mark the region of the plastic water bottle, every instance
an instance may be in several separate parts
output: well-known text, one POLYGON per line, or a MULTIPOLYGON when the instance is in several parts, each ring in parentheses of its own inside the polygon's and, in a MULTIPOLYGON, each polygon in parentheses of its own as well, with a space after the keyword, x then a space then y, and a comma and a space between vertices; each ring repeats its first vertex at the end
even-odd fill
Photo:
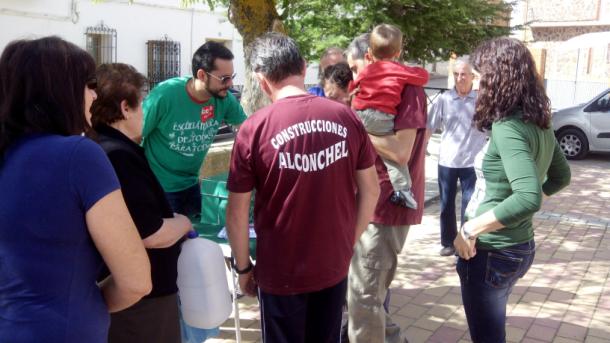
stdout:
POLYGON ((191 326, 206 329, 214 328, 222 324, 229 316, 232 310, 231 295, 229 291, 226 274, 226 266, 222 250, 218 244, 203 238, 197 238, 197 233, 193 232, 187 237, 192 238, 185 241, 178 259, 178 273, 177 284, 181 310, 184 321, 191 326))

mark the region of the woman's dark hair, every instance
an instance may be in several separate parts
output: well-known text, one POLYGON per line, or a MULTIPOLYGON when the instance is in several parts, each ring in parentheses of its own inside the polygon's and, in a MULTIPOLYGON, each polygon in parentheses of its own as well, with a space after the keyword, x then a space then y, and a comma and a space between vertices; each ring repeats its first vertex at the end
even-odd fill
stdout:
POLYGON ((353 79, 353 75, 351 70, 349 66, 346 62, 339 62, 339 63, 326 67, 323 73, 323 81, 325 82, 330 81, 336 84, 340 88, 347 91, 349 84, 353 79))
POLYGON ((494 122, 499 121, 513 114, 518 109, 523 112, 523 120, 534 124, 543 129, 549 128, 551 119, 550 102, 547 96, 541 79, 536 69, 534 59, 525 45, 517 40, 509 38, 497 38, 480 43, 471 56, 471 63, 475 70, 480 73, 479 93, 477 98, 475 114, 473 119, 474 123, 479 130, 485 129, 489 130, 494 122))
POLYGON ((73 44, 56 37, 46 37, 33 40, 20 40, 9 43, 0 57, 0 156, 3 156, 10 145, 23 134, 32 133, 49 133, 63 135, 75 135, 89 130, 84 111, 84 88, 94 77, 95 63, 92 57, 85 51, 73 44))
POLYGON ((100 124, 110 124, 125 119, 122 113, 121 106, 121 102, 125 99, 129 108, 137 108, 141 100, 141 93, 146 83, 146 78, 136 70, 133 66, 121 63, 114 63, 112 64, 104 64, 98 67, 96 74, 97 82, 97 98, 93 103, 90 110, 92 115, 91 121, 94 127, 100 124))

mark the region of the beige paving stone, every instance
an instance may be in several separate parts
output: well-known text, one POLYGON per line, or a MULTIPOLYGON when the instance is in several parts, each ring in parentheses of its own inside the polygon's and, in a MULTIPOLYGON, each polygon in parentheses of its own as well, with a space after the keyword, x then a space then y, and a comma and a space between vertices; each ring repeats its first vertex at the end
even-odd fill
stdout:
POLYGON ((449 293, 450 289, 450 287, 446 286, 443 286, 439 287, 434 287, 424 290, 424 294, 435 296, 437 297, 437 299, 444 296, 449 293))
POLYGON ((593 336, 587 336, 584 342, 587 343, 609 343, 610 341, 610 339, 606 339, 593 336))
POLYGON ((427 313, 427 315, 429 315, 447 319, 457 311, 459 310, 463 311, 463 308, 460 306, 454 305, 437 304, 437 305, 432 307, 427 313))
POLYGON ((416 320, 416 319, 404 316, 398 315, 393 315, 391 318, 393 322, 399 326, 401 328, 406 328, 412 325, 416 320))
POLYGON ((522 302, 529 303, 538 303, 542 304, 546 299, 547 297, 545 294, 533 292, 526 292, 522 297, 520 301, 522 302))
POLYGON ((450 293, 439 299, 438 303, 452 305, 462 305, 461 294, 458 294, 451 292, 450 293))
POLYGON ((410 302, 412 299, 411 297, 407 296, 394 292, 393 292, 390 298, 391 299, 390 304, 390 305, 394 306, 401 307, 410 302))
POLYGON ((255 321, 246 327, 249 329, 256 329, 260 330, 261 328, 260 321, 256 320, 258 321, 255 321))
POLYGON ((456 329, 467 330, 468 328, 466 319, 463 310, 459 311, 456 311, 450 318, 446 320, 445 325, 456 329))
POLYGON ((549 260, 554 252, 555 251, 543 252, 538 252, 537 250, 535 257, 535 263, 537 263, 549 260))
POLYGON ((440 296, 431 295, 429 294, 421 293, 411 301, 411 303, 419 305, 433 305, 437 303, 440 296))
POLYGON ((535 317, 539 311, 541 307, 541 305, 536 305, 524 303, 520 302, 514 307, 510 313, 511 317, 512 316, 535 317))
POLYGON ((587 333, 587 327, 580 326, 568 323, 562 323, 559 328, 557 335, 562 337, 567 338, 574 340, 581 341, 586 337, 587 333))
POLYGON ((578 294, 573 301, 578 304, 584 305, 586 306, 595 307, 598 303, 600 297, 599 294, 586 294, 582 295, 578 294))
POLYGON ((547 299, 547 300, 542 306, 540 312, 546 312, 555 313, 553 314, 559 313, 563 315, 568 309, 570 305, 567 303, 549 301, 549 299, 547 299))
POLYGON ((530 337, 526 337, 520 342, 523 343, 543 343, 548 341, 544 341, 538 340, 530 337))
POLYGON ((593 315, 593 319, 596 321, 601 322, 608 324, 607 326, 610 328, 610 313, 607 309, 601 308, 597 308, 599 309, 596 309, 593 315))
POLYGON ((506 326, 506 340, 509 342, 521 342, 521 341, 525 335, 526 331, 526 330, 520 328, 512 327, 508 326, 507 328, 506 326))
MULTIPOLYGON (((513 292, 513 293, 510 294, 508 299, 508 303, 518 303, 520 300, 522 296, 522 294, 513 292)), ((520 288, 515 288, 518 289, 520 288)))
POLYGON ((558 290, 566 292, 575 294, 580 286, 581 280, 577 277, 572 276, 569 278, 565 278, 559 282, 557 284, 557 288, 558 290))
POLYGON ((593 294, 599 294, 603 291, 604 285, 604 284, 603 280, 590 280, 584 279, 578 291, 578 294, 588 295, 593 294))
POLYGON ((409 341, 415 343, 422 342, 422 343, 427 341, 429 337, 433 334, 433 332, 428 330, 423 329, 413 326, 411 326, 405 330, 405 335, 409 341))
POLYGON ((443 325, 444 321, 444 318, 437 317, 431 316, 425 316, 423 317, 418 319, 413 325, 414 326, 424 329, 432 331, 436 330, 443 325))
POLYGON ((557 336, 553 339, 552 343, 579 343, 583 342, 584 338, 581 340, 577 340, 563 337, 557 336))
POLYGON ((556 283, 556 281, 549 278, 537 278, 527 290, 528 292, 532 292, 542 294, 548 296, 551 292, 553 290, 550 286, 555 283, 556 283))
POLYGON ((530 328, 526 334, 527 337, 545 342, 551 342, 555 335, 556 329, 548 327, 534 324, 530 328))
POLYGON ((465 331, 445 326, 442 326, 434 332, 432 336, 428 340, 429 342, 440 343, 456 343, 461 340, 465 333, 465 331))
POLYGON ((608 323, 601 321, 596 318, 591 321, 589 328, 588 335, 591 335, 596 336, 602 338, 610 338, 610 326, 608 323))
POLYGON ((399 315, 404 316, 416 319, 418 319, 428 311, 430 309, 427 307, 414 304, 408 304, 403 307, 396 313, 399 315))
POLYGON ((556 289, 552 291, 548 297, 548 300, 554 302, 570 303, 574 296, 574 293, 567 291, 556 289))

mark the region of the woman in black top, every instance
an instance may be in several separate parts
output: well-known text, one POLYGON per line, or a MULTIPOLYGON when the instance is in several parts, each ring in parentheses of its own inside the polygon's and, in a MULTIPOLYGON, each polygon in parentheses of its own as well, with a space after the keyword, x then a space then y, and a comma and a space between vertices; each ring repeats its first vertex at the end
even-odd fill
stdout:
POLYGON ((144 342, 177 343, 181 342, 178 309, 176 293, 177 261, 180 250, 180 241, 192 227, 190 220, 182 215, 173 213, 162 188, 149 166, 142 148, 138 145, 142 129, 142 89, 146 82, 145 78, 129 65, 117 63, 100 66, 97 71, 97 99, 91 106, 92 122, 98 141, 110 160, 118 176, 125 201, 145 245, 150 260, 153 285, 152 293, 128 309, 112 314, 109 335, 109 342, 144 342))

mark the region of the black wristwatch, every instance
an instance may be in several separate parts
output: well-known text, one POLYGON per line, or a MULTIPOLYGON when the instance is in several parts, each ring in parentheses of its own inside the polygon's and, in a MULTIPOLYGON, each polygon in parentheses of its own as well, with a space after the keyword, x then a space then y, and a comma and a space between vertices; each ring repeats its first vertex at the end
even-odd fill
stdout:
POLYGON ((235 259, 233 258, 231 258, 231 266, 233 270, 234 270, 236 274, 240 275, 248 273, 252 270, 254 266, 251 260, 248 265, 248 266, 243 269, 238 269, 235 263, 235 259))

